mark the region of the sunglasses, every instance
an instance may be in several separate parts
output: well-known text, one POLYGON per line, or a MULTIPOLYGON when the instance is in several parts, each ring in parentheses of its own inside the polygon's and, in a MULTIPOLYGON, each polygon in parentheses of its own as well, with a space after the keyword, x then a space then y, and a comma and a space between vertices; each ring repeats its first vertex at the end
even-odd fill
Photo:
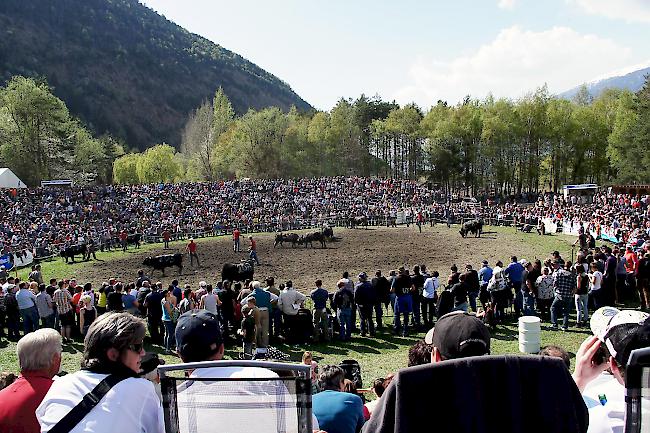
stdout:
POLYGON ((128 349, 133 351, 137 353, 139 353, 143 350, 144 346, 144 343, 142 342, 138 343, 135 343, 128 346, 127 347, 128 349))

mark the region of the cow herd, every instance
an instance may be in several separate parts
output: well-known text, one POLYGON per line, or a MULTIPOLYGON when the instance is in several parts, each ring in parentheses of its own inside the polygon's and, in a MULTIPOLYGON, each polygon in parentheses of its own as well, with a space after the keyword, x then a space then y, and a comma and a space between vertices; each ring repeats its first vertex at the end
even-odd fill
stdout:
POLYGON ((282 246, 286 243, 291 244, 292 248, 294 248, 298 245, 304 245, 305 249, 308 245, 313 248, 313 243, 316 242, 320 243, 322 249, 327 247, 326 242, 334 240, 333 228, 327 227, 320 231, 310 233, 303 235, 299 235, 295 233, 283 234, 285 233, 277 233, 274 242, 274 248, 278 246, 282 246))

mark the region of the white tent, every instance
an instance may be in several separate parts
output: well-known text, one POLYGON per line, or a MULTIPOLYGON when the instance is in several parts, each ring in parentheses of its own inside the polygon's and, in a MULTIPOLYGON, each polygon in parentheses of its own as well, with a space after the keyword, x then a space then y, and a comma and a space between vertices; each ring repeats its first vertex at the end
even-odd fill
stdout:
POLYGON ((8 168, 0 168, 0 188, 27 188, 24 182, 23 182, 8 168))

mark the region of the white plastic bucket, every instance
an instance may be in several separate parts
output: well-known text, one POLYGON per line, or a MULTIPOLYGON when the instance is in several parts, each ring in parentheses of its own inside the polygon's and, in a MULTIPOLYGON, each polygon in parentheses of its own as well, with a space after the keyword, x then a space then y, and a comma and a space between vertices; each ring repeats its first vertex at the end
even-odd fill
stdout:
POLYGON ((519 350, 523 353, 535 353, 539 352, 541 345, 541 321, 539 317, 533 316, 524 316, 519 319, 518 325, 519 331, 519 350))

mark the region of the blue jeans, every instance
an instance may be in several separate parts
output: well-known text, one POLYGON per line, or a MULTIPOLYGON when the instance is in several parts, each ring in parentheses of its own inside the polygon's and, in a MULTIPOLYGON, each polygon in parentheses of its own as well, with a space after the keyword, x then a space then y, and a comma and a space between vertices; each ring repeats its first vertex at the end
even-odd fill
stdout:
POLYGON ((339 335, 341 340, 345 341, 350 339, 352 327, 352 308, 340 308, 337 313, 338 318, 340 327, 339 335))
POLYGON ((524 315, 531 316, 535 315, 535 299, 534 295, 527 291, 521 291, 522 295, 523 313, 524 315))
POLYGON ((54 328, 55 317, 54 313, 46 317, 41 318, 41 322, 42 328, 54 328))
POLYGON ((478 296, 478 292, 468 292, 468 294, 469 304, 473 312, 476 313, 477 309, 476 299, 478 296))
POLYGON ((512 282, 512 284, 514 291, 515 295, 514 304, 515 312, 517 316, 520 314, 523 308, 523 295, 521 291, 521 282, 512 282))
POLYGON ((279 337, 281 333, 282 325, 282 312, 277 306, 270 311, 269 330, 269 335, 273 337, 279 337))
POLYGON ((175 333, 176 323, 169 321, 163 321, 165 328, 165 337, 164 341, 166 350, 172 350, 172 344, 175 351, 177 345, 176 340, 175 333))
POLYGON ((255 260, 256 264, 259 265, 259 262, 257 254, 255 250, 251 250, 249 253, 249 255, 250 259, 255 260))
POLYGON ((396 299, 394 313, 394 331, 399 333, 400 329, 404 335, 407 333, 409 322, 409 315, 412 311, 412 299, 410 294, 407 294, 400 296, 396 299), (403 314, 404 323, 404 327, 402 328, 400 317, 403 314))
POLYGON ((419 326, 420 326, 421 322, 421 296, 419 295, 411 295, 412 299, 413 319, 414 325, 419 326))
POLYGON ((588 300, 589 296, 588 294, 580 295, 576 294, 574 296, 577 315, 577 323, 585 323, 589 320, 588 307, 588 300))
POLYGON ((31 332, 36 331, 39 327, 39 315, 36 306, 32 306, 32 307, 20 310, 20 315, 23 322, 23 327, 25 335, 31 332))
POLYGON ((563 315, 563 328, 567 328, 568 326, 569 315, 572 301, 572 298, 569 297, 565 299, 556 296, 553 301, 551 307, 551 322, 554 327, 557 327, 557 323, 558 315, 561 314, 563 315))

